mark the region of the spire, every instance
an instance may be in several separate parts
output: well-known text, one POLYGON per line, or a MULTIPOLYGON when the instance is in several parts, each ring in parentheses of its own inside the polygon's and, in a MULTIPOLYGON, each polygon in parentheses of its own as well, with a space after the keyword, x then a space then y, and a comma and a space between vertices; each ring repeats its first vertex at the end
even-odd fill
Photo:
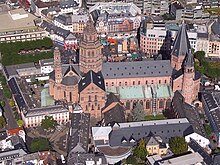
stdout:
POLYGON ((179 57, 180 56, 185 56, 191 48, 190 43, 188 37, 188 35, 186 29, 186 23, 185 25, 183 21, 181 28, 179 29, 181 30, 179 30, 174 42, 174 44, 171 54, 172 55, 179 57))
POLYGON ((185 63, 184 61, 184 66, 189 67, 193 67, 194 65, 193 55, 192 54, 191 49, 189 49, 188 53, 186 54, 185 63))
POLYGON ((84 31, 84 35, 86 33, 87 34, 91 34, 89 35, 97 33, 93 22, 91 16, 89 16, 89 19, 86 24, 86 28, 85 26, 83 33, 84 31))

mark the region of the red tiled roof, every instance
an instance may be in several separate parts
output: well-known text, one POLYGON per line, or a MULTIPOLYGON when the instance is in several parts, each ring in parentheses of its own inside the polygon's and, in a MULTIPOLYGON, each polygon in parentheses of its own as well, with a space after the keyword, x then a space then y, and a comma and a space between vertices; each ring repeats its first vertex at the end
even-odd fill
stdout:
POLYGON ((7 134, 8 136, 13 135, 18 135, 19 133, 19 131, 23 130, 24 131, 23 127, 20 127, 18 128, 7 130, 7 134))

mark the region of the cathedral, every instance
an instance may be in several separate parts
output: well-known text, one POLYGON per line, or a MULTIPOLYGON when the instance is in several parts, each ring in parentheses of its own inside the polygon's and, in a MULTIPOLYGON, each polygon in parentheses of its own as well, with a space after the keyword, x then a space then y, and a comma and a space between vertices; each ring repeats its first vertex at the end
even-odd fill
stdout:
POLYGON ((142 104, 147 115, 162 113, 160 112, 170 105, 173 95, 176 90, 179 90, 184 97, 186 102, 190 104, 196 99, 199 91, 200 76, 194 69, 194 62, 188 37, 185 24, 183 24, 175 39, 171 54, 171 60, 140 61, 130 62, 111 62, 103 63, 102 46, 98 37, 98 35, 93 23, 90 18, 85 28, 79 45, 80 51, 79 60, 79 64, 61 64, 61 55, 59 49, 55 47, 54 54, 54 71, 50 73, 49 86, 50 95, 56 100, 65 100, 71 105, 76 104, 80 104, 84 112, 89 113, 96 118, 101 118, 102 112, 111 109, 106 101, 108 96, 112 96, 112 93, 120 99, 126 110, 126 112, 130 112, 134 107, 138 103, 142 104))

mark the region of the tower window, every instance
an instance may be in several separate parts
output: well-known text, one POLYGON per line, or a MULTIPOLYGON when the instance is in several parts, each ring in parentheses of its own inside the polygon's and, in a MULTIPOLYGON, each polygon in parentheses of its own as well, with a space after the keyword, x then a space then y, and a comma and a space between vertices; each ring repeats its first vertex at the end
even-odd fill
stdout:
POLYGON ((72 101, 72 92, 69 92, 69 99, 71 103, 72 101))

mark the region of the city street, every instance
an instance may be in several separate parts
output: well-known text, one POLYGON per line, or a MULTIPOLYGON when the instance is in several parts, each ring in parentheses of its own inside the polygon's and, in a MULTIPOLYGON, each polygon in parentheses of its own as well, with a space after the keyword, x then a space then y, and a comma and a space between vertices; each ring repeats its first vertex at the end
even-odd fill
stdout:
POLYGON ((4 97, 3 99, 3 93, 1 89, 0 91, 0 95, 1 99, 5 102, 5 107, 3 107, 4 111, 4 116, 5 118, 7 123, 6 128, 7 129, 18 128, 18 126, 15 119, 14 120, 12 109, 8 102, 4 97))

